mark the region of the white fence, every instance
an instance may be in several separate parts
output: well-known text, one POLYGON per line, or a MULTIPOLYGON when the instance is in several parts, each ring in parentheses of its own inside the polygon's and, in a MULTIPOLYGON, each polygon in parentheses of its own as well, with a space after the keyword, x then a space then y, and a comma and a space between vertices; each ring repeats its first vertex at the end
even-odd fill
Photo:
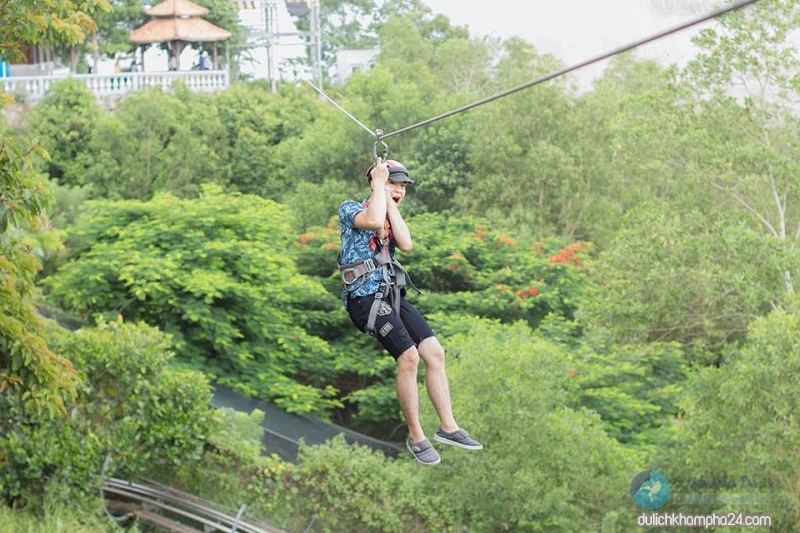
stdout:
POLYGON ((197 92, 212 92, 226 89, 229 85, 229 74, 227 70, 209 70, 203 71, 139 72, 108 74, 93 74, 61 76, 14 76, 0 79, 4 92, 29 101, 36 101, 42 99, 53 83, 69 78, 83 82, 94 95, 100 97, 123 96, 132 92, 152 88, 159 88, 167 92, 177 83, 184 83, 189 90, 197 92))

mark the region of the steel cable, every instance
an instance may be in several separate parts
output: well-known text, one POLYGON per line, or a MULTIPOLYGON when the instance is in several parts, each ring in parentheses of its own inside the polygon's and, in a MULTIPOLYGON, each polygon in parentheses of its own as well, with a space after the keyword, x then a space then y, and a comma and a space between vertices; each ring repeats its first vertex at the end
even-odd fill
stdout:
POLYGON ((452 110, 422 121, 376 137, 378 141, 421 127, 509 95, 553 79, 641 46, 696 25, 754 4, 761 0, 741 0, 702 16, 663 31, 619 47, 610 51, 568 67, 560 69, 538 78, 468 104, 459 107, 452 110))

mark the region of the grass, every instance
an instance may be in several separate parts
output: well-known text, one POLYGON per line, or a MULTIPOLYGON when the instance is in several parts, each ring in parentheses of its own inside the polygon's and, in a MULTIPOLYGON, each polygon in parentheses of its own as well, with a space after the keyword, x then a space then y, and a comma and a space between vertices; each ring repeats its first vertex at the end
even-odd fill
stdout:
POLYGON ((58 507, 48 508, 42 517, 23 510, 16 510, 0 505, 0 530, 4 533, 103 533, 125 531, 130 532, 140 531, 136 528, 125 530, 119 526, 110 518, 104 515, 97 515, 84 511, 79 511, 66 507, 58 507))

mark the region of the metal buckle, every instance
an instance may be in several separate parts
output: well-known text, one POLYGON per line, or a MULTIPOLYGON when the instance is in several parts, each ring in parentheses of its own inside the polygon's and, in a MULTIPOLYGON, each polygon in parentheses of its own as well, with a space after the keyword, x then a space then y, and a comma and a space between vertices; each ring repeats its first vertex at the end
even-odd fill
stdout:
POLYGON ((352 269, 347 269, 342 271, 341 275, 342 275, 343 282, 347 285, 349 285, 355 282, 358 278, 359 277, 355 274, 354 269, 350 268, 352 269), (352 276, 352 277, 348 282, 348 277, 349 277, 352 276))
POLYGON ((366 272, 371 272, 375 270, 376 269, 376 265, 373 259, 371 258, 364 261, 363 264, 366 270, 366 272))

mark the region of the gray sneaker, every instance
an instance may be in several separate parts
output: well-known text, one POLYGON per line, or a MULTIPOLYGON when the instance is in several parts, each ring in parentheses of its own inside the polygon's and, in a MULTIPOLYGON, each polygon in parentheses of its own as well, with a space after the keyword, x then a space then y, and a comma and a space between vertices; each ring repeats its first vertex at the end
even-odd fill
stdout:
POLYGON ((441 443, 450 445, 469 450, 479 450, 483 449, 483 445, 472 438, 470 436, 465 430, 459 429, 451 433, 444 432, 441 427, 436 432, 434 436, 435 440, 441 443))
POLYGON ((405 442, 408 449, 419 463, 428 466, 433 466, 439 464, 441 459, 438 453, 427 439, 424 439, 417 443, 412 443, 410 439, 405 442))

